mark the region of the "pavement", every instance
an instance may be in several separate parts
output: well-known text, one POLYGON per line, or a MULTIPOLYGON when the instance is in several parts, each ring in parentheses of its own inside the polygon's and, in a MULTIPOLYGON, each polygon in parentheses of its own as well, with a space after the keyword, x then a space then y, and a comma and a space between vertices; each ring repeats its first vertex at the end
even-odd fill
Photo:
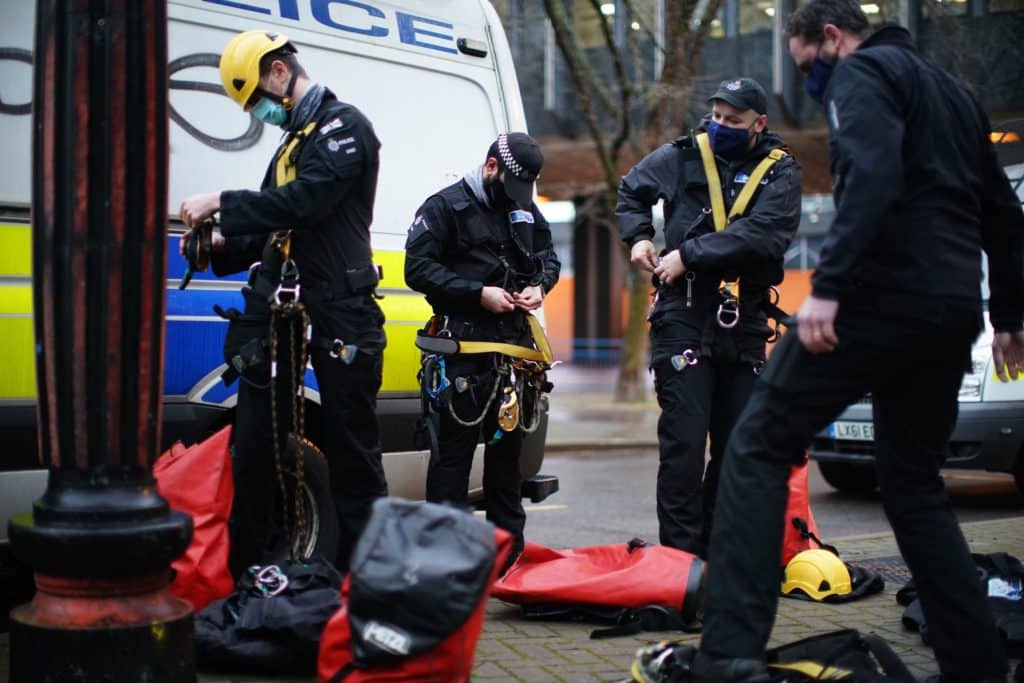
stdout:
MULTIPOLYGON (((696 644, 700 636, 676 632, 643 634, 602 640, 589 639, 593 625, 529 621, 520 618, 518 608, 490 598, 474 662, 473 681, 559 682, 625 681, 636 649, 652 641, 671 639, 696 644)), ((921 676, 939 673, 931 650, 922 644, 919 636, 903 629, 900 620, 903 608, 896 604, 895 593, 909 577, 891 532, 836 538, 832 539, 845 560, 873 568, 886 579, 885 592, 840 606, 782 598, 769 645, 773 646, 841 628, 854 628, 884 637, 914 673, 921 676)), ((552 395, 547 449, 565 451, 656 446, 657 407, 653 397, 642 403, 627 405, 613 403, 611 392, 615 371, 610 368, 576 368, 561 366, 551 372, 556 388, 552 395)), ((1024 517, 966 523, 961 526, 973 553, 1003 551, 1024 559, 1024 517)), ((199 683, 311 683, 312 677, 200 674, 199 683)), ((7 634, 0 635, 0 683, 6 682, 9 654, 7 634)))

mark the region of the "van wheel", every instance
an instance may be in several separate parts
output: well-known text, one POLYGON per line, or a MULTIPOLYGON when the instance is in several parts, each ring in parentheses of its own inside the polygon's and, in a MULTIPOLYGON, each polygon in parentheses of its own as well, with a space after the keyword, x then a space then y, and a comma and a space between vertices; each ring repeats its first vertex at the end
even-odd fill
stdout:
MULTIPOLYGON (((296 524, 295 500, 297 494, 303 520, 302 534, 296 533, 291 550, 295 557, 306 558, 318 555, 330 561, 334 560, 338 550, 339 531, 337 514, 331 491, 328 465, 324 455, 317 446, 307 439, 299 439, 293 434, 289 434, 288 446, 282 464, 285 476, 285 483, 289 504, 288 514, 291 524, 296 524), (301 453, 302 471, 302 486, 297 493, 298 476, 296 453, 301 453)), ((275 506, 275 515, 280 526, 282 510, 279 500, 275 506)))
POLYGON ((867 494, 873 492, 877 487, 877 477, 873 467, 869 465, 863 465, 840 462, 818 461, 818 467, 823 477, 828 484, 841 492, 855 494, 867 494))

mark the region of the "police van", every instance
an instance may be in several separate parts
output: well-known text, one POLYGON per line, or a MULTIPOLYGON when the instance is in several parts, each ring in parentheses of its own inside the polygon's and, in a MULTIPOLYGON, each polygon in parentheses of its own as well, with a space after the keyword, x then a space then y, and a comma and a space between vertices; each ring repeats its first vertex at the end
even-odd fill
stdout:
MULTIPOLYGON (((994 373, 991 348, 993 330, 986 314, 985 328, 974 343, 971 354, 971 366, 965 374, 959 390, 959 409, 944 467, 1013 473, 1019 492, 1024 496, 1024 379, 1008 382, 1000 382, 994 373)), ((816 461, 825 481, 838 490, 853 493, 868 493, 877 487, 877 479, 873 464, 875 448, 871 398, 866 397, 849 407, 830 425, 814 438, 809 449, 809 456, 816 461)), ((997 124, 992 136, 1001 163, 1019 199, 1024 205, 1024 119, 997 124)), ((988 301, 987 276, 982 285, 982 297, 988 301)))
MULTIPOLYGON (((404 240, 416 208, 425 198, 482 162, 488 146, 502 130, 525 130, 526 123, 510 51, 498 16, 487 0, 446 0, 428 3, 400 0, 169 0, 169 209, 175 212, 184 196, 219 189, 258 187, 282 132, 242 113, 223 92, 217 70, 221 48, 238 32, 259 27, 284 34, 298 47, 300 61, 314 79, 366 113, 381 141, 379 183, 371 232, 375 262, 382 267, 381 306, 386 316, 387 345, 378 408, 390 493, 409 498, 423 498, 429 454, 414 438, 414 426, 421 413, 417 377, 421 357, 414 344, 415 334, 432 312, 422 296, 404 286, 404 240)), ((45 488, 46 477, 37 460, 30 245, 32 48, 35 3, 5 1, 0 31, 0 135, 3 163, 0 191, 0 439, 0 544, 6 544, 8 517, 28 509, 45 488)), ((244 274, 222 279, 198 272, 186 290, 177 289, 186 268, 176 246, 185 229, 175 216, 169 217, 167 236, 167 288, 163 426, 164 447, 178 439, 193 442, 232 420, 237 388, 221 382, 225 321, 212 312, 213 305, 243 307, 239 292, 244 274)), ((539 475, 546 431, 546 414, 539 428, 526 439, 521 463, 524 495, 537 502, 557 489, 557 479, 539 475)), ((307 436, 316 443, 320 429, 316 377, 306 368, 307 436)), ((479 496, 482 465, 479 449, 471 478, 471 497, 479 496)))

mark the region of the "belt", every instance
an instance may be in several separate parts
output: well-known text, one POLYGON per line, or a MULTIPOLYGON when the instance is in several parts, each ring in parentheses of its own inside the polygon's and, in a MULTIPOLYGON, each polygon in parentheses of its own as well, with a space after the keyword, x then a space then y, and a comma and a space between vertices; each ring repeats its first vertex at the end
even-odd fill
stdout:
POLYGON ((498 353, 512 357, 549 364, 553 363, 553 355, 548 341, 538 319, 529 313, 526 317, 536 349, 509 343, 486 341, 466 341, 451 337, 431 335, 421 330, 417 333, 416 344, 418 348, 429 353, 454 354, 467 354, 498 353))

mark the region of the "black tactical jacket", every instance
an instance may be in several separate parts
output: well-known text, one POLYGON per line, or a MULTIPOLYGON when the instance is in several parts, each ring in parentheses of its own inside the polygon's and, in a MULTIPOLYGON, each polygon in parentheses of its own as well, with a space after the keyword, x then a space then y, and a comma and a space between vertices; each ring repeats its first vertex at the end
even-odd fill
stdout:
POLYGON ((957 302, 980 309, 981 248, 988 252, 991 286, 990 317, 995 328, 1003 330, 1022 329, 1024 318, 1024 215, 989 142, 990 125, 975 97, 949 75, 919 56, 906 29, 890 25, 879 29, 836 67, 825 95, 825 111, 830 130, 830 153, 837 215, 822 248, 821 260, 812 281, 815 296, 852 303, 862 300, 896 307, 900 315, 934 316, 934 306, 957 302))
POLYGON ((483 286, 500 286, 513 293, 529 285, 541 285, 546 293, 557 284, 561 265, 553 247, 549 225, 534 203, 525 209, 514 203, 499 212, 483 204, 476 198, 465 180, 460 180, 427 199, 417 212, 407 238, 405 266, 405 280, 412 289, 423 292, 437 314, 484 319, 492 319, 522 317, 514 313, 498 316, 481 307, 480 297, 483 286))
MULTIPOLYGON (((736 218, 725 230, 716 232, 710 210, 710 196, 701 156, 692 136, 684 136, 664 145, 644 158, 623 178, 618 192, 617 217, 622 239, 630 246, 641 240, 652 240, 655 234, 650 209, 660 199, 664 200, 666 252, 679 249, 686 268, 695 275, 692 285, 694 303, 688 307, 685 295, 686 280, 680 277, 672 286, 660 286, 653 316, 671 310, 691 313, 697 324, 714 314, 721 299, 717 293, 719 282, 739 276, 741 281, 741 328, 757 328, 767 334, 761 304, 769 286, 781 282, 783 275, 783 257, 799 225, 801 206, 801 171, 796 161, 790 154, 774 164, 748 206, 745 216, 736 218)), ((727 213, 756 166, 771 149, 784 147, 779 137, 766 130, 755 147, 744 159, 731 162, 716 158, 727 213)))
POLYGON ((215 256, 212 264, 215 274, 224 275, 245 269, 258 260, 270 232, 293 228, 291 255, 298 267, 303 300, 309 309, 316 335, 341 339, 366 351, 384 348, 383 316, 371 295, 378 278, 372 262, 369 227, 372 219, 379 164, 379 142, 368 119, 356 107, 339 101, 329 90, 313 119, 318 123, 308 138, 299 145, 295 180, 278 188, 276 181, 276 158, 271 160, 260 191, 234 190, 221 192, 221 232, 226 238, 226 252, 215 256))

